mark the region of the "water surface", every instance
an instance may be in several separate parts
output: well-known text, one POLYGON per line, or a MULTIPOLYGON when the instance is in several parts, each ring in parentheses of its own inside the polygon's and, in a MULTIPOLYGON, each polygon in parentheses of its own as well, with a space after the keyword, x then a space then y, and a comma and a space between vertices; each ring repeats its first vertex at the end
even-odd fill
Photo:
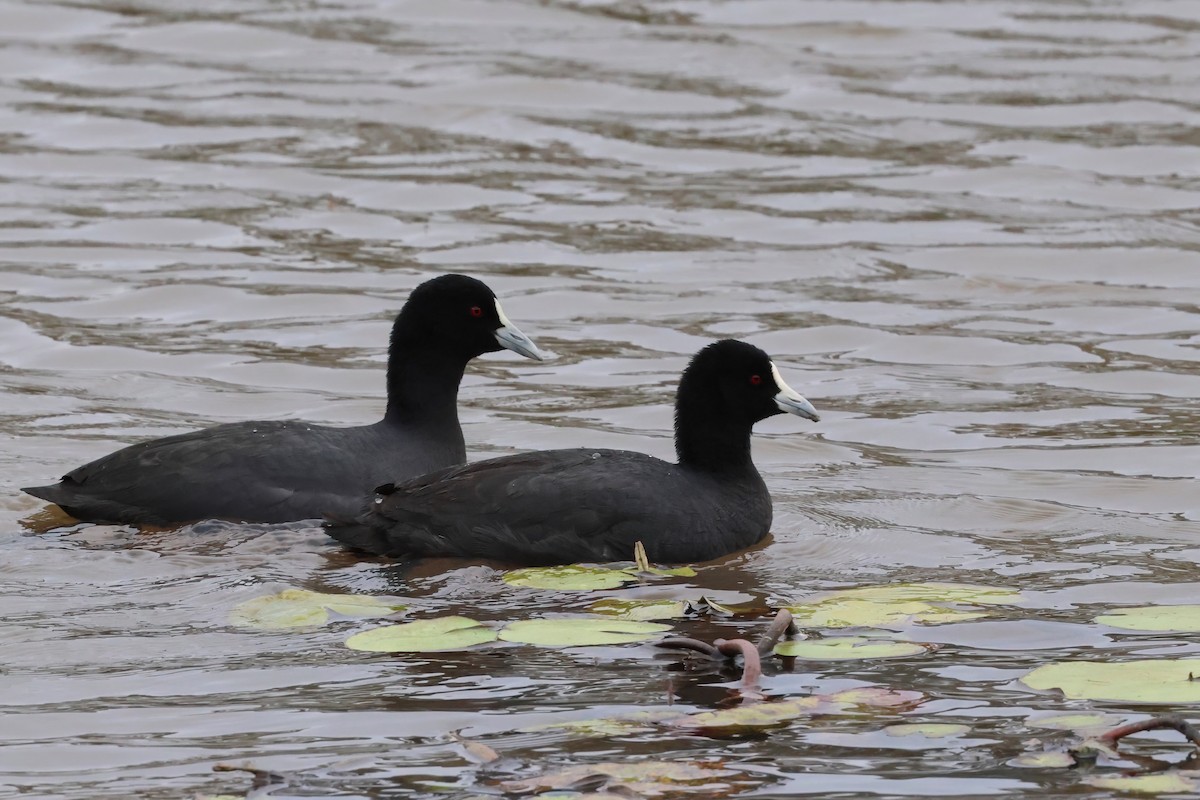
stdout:
MULTIPOLYGON (((1034 723, 1049 710, 1098 708, 1131 720, 1154 709, 1067 700, 1017 683, 1029 668, 1063 659, 1196 654, 1195 636, 1118 634, 1090 623, 1103 608, 1200 598, 1200 372, 1200 136, 1200 2, 794 2, 430 0, 411 2, 0 2, 0 541, 1 794, 58 798, 244 794, 248 778, 210 768, 242 760, 297 776, 287 795, 426 797, 433 782, 486 783, 447 734, 458 730, 499 750, 518 773, 598 760, 725 760, 759 796, 916 797, 1087 792, 1076 772, 1016 769, 1010 759, 1055 737, 1034 723), (582 739, 520 728, 631 709, 714 707, 729 676, 675 672, 646 645, 589 652, 507 648, 407 658, 368 656, 341 647, 354 622, 290 633, 244 633, 226 622, 236 603, 288 587, 416 597, 421 611, 508 620, 585 607, 593 597, 507 590, 492 566, 439 561, 398 568, 348 558, 313 528, 198 527, 149 534, 118 526, 73 526, 34 534, 22 523, 43 505, 18 492, 128 443, 232 420, 301 418, 327 424, 361 425, 381 415, 383 355, 390 320, 415 284, 442 271, 471 272, 497 289, 511 318, 558 357, 539 365, 502 353, 473 363, 461 394, 470 457, 584 444, 670 454, 671 398, 686 357, 711 339, 734 335, 763 346, 824 415, 819 425, 779 417, 759 425, 754 455, 777 500, 773 540, 685 579, 636 592, 695 595, 726 590, 774 604, 831 587, 946 579, 1022 589, 1026 601, 981 621, 908 631, 943 648, 919 659, 769 667, 766 690, 785 697, 867 684, 923 692, 924 702, 899 712, 796 723, 761 739, 717 740, 664 733, 582 739), (906 744, 879 731, 902 720, 966 723, 968 736, 906 744)), ((676 623, 702 635, 756 634, 763 622, 676 623)))

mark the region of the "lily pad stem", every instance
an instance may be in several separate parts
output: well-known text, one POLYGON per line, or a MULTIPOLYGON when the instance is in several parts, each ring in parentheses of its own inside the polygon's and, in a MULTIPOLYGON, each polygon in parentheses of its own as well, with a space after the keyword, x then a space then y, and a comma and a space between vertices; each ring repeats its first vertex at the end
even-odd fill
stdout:
POLYGON ((771 654, 779 640, 785 635, 794 635, 798 630, 793 621, 791 613, 786 609, 780 609, 772 622, 764 632, 758 643, 757 649, 760 656, 765 656, 771 654))
POLYGON ((1200 729, 1190 723, 1178 715, 1164 715, 1116 727, 1097 737, 1101 742, 1115 747, 1120 739, 1132 734, 1146 731, 1162 729, 1172 729, 1178 731, 1196 746, 1200 748, 1200 729))
POLYGON ((703 654, 713 660, 724 660, 724 657, 718 649, 711 644, 703 641, 685 637, 671 637, 657 642, 655 646, 670 649, 689 650, 703 654))
POLYGON ((723 639, 718 639, 713 642, 718 651, 730 658, 740 654, 743 658, 742 690, 757 691, 762 674, 761 661, 758 648, 748 640, 742 639, 727 640, 723 639))

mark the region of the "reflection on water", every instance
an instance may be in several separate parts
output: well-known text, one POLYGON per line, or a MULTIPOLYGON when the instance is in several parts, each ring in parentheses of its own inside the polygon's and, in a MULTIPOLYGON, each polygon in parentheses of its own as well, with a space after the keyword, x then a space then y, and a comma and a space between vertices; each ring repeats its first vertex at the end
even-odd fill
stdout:
POLYGON ((1030 666, 1074 656, 1195 653, 1191 639, 1107 635, 1087 623, 1103 605, 1194 601, 1197 587, 1200 313, 1197 4, 706 1, 291 3, 0 3, 0 368, 3 708, 0 791, 49 797, 170 796, 244 790, 243 778, 209 771, 220 760, 306 773, 326 794, 421 796, 466 768, 447 731, 462 729, 531 764, 628 758, 728 759, 778 795, 914 796, 1067 791, 1076 776, 1007 766, 1031 735, 1030 715, 1071 704, 1013 682, 1030 666), (388 322, 414 284, 445 269, 477 273, 499 291, 509 314, 559 357, 539 366, 496 355, 474 363, 462 388, 462 419, 473 456, 587 443, 670 454, 670 397, 685 357, 715 336, 744 336, 772 353, 791 382, 823 409, 816 428, 779 418, 760 425, 755 457, 777 500, 773 541, 692 578, 696 593, 723 588, 777 601, 835 585, 957 579, 1024 589, 1027 601, 991 622, 913 631, 945 646, 931 658, 810 665, 769 679, 768 691, 790 695, 874 682, 927 695, 909 719, 968 723, 970 737, 911 751, 877 733, 892 717, 795 724, 760 742, 720 742, 665 734, 581 741, 516 729, 613 710, 715 702, 714 676, 669 674, 646 647, 582 654, 525 648, 403 659, 367 657, 339 646, 354 625, 284 634, 241 633, 224 622, 233 604, 286 586, 406 594, 436 610, 505 620, 588 604, 589 600, 506 590, 488 567, 439 562, 395 569, 347 558, 313 529, 197 527, 173 534, 84 525, 32 536, 18 522, 41 506, 16 492, 134 440, 236 419, 296 417, 352 426, 378 418, 388 322))

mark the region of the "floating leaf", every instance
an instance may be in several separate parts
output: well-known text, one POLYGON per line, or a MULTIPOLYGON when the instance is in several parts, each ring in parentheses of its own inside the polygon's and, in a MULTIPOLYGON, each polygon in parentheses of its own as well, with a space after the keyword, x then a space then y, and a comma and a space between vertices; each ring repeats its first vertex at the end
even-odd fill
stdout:
POLYGON ((666 619, 683 616, 685 612, 685 601, 664 599, 654 600, 630 600, 615 598, 606 598, 597 601, 588 607, 589 612, 633 620, 645 620, 666 619))
POLYGON ((1029 768, 1070 768, 1076 766, 1076 760, 1069 753, 1062 751, 1048 751, 1039 753, 1025 754, 1017 757, 1008 762, 1011 766, 1029 768))
POLYGON ((1096 622, 1113 627, 1136 631, 1159 632, 1200 632, 1200 605, 1172 605, 1170 606, 1154 606, 1116 609, 1109 614, 1096 617, 1096 622))
POLYGON ((351 649, 375 652, 430 652, 465 649, 475 645, 497 640, 496 632, 476 621, 465 617, 451 616, 377 628, 356 634, 348 638, 344 644, 351 649))
POLYGON ((917 601, 947 603, 966 603, 975 605, 1008 604, 1022 601, 1019 591, 999 587, 943 582, 921 582, 917 583, 862 587, 840 590, 833 593, 839 596, 857 599, 887 602, 917 601))
POLYGON ((503 581, 511 585, 530 588, 564 590, 595 590, 612 589, 637 580, 636 576, 627 571, 577 565, 527 568, 510 571, 504 574, 503 581))
POLYGON ((500 631, 499 638, 505 641, 545 646, 581 646, 623 644, 643 641, 654 638, 657 634, 671 630, 670 626, 653 622, 579 618, 552 618, 517 621, 509 624, 500 631))
POLYGON ((605 776, 622 784, 625 789, 633 792, 658 794, 665 790, 675 792, 692 790, 709 793, 714 782, 740 774, 727 768, 686 762, 640 761, 636 762, 581 764, 569 767, 560 771, 528 779, 504 781, 499 786, 504 793, 522 794, 572 788, 593 776, 605 776))
POLYGON ((292 588, 284 590, 276 594, 255 598, 238 604, 230 613, 230 623, 235 626, 263 630, 279 630, 323 625, 330 620, 331 614, 353 618, 370 618, 387 616, 407 606, 373 597, 339 594, 327 594, 292 588))
POLYGON ((889 736, 899 737, 910 736, 922 736, 926 738, 945 738, 967 734, 971 730, 967 725, 947 723, 911 723, 887 726, 884 730, 889 736))
POLYGON ((886 628, 907 625, 911 623, 934 624, 965 621, 986 616, 985 612, 956 609, 953 604, 990 605, 1017 602, 1022 598, 1019 593, 1008 589, 964 584, 930 582, 853 588, 820 594, 805 603, 788 607, 797 625, 823 628, 868 627, 886 628))
POLYGON ((928 647, 919 643, 881 639, 869 639, 862 637, 833 637, 824 639, 792 640, 780 642, 774 648, 775 653, 782 656, 792 656, 807 660, 879 659, 912 656, 927 653, 928 647))
POLYGON ((1154 794, 1189 794, 1200 791, 1200 779, 1196 778, 1197 773, 1184 774, 1172 771, 1138 776, 1088 776, 1083 780, 1091 786, 1123 792, 1154 794))
POLYGON ((1060 689, 1066 697, 1073 699, 1106 700, 1128 702, 1160 703, 1169 705, 1200 702, 1200 659, 1153 659, 1112 663, 1100 662, 1065 662, 1049 664, 1033 670, 1021 679, 1025 685, 1035 690, 1060 689))

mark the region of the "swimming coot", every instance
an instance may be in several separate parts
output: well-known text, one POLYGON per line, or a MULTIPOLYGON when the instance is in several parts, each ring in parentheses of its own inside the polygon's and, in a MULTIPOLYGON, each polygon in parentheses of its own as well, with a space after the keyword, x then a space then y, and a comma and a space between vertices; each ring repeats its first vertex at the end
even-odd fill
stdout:
POLYGON ((814 407, 785 383, 764 351, 738 340, 721 340, 699 351, 684 371, 677 393, 675 423, 676 465, 638 452, 595 449, 536 451, 482 461, 379 487, 369 507, 354 520, 329 519, 326 533, 353 548, 375 554, 475 557, 529 565, 632 559, 635 542, 642 541, 650 559, 660 562, 697 562, 713 559, 756 543, 768 533, 772 518, 771 500, 766 485, 751 461, 750 429, 758 421, 783 411, 818 421, 814 407))
POLYGON ((379 423, 358 427, 334 428, 297 421, 260 421, 233 423, 135 444, 73 470, 54 485, 27 488, 23 491, 56 504, 78 520, 166 525, 210 518, 269 523, 317 518, 328 512, 358 513, 365 495, 382 481, 408 478, 465 462, 465 447, 457 412, 457 392, 468 360, 504 348, 540 361, 545 354, 508 320, 493 292, 480 280, 450 273, 427 281, 415 289, 393 323, 388 354, 386 415, 379 423))

